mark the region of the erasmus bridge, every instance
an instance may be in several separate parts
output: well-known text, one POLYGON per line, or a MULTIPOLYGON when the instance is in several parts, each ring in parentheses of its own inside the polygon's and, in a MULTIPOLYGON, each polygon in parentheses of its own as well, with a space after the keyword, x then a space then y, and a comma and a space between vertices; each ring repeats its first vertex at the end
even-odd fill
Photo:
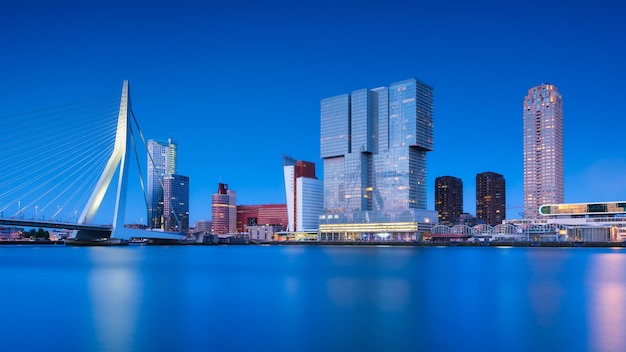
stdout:
POLYGON ((138 150, 147 153, 149 162, 153 159, 147 151, 147 145, 131 106, 128 81, 124 81, 120 100, 113 101, 99 98, 23 113, 0 117, 0 130, 4 133, 0 154, 2 165, 2 175, 0 179, 0 225, 30 228, 46 228, 72 230, 69 238, 79 240, 110 239, 127 240, 134 238, 177 240, 184 238, 185 233, 125 227, 125 215, 127 204, 131 158, 137 163, 137 171, 147 213, 148 204, 140 167, 138 150), (103 200, 111 198, 112 214, 104 213, 103 200), (104 224, 97 224, 96 215, 101 219, 104 224))

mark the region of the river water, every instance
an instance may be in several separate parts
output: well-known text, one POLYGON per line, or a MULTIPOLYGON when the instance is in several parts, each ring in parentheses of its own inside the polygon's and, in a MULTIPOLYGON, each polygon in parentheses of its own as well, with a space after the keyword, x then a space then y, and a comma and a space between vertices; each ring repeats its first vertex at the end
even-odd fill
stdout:
POLYGON ((174 246, 81 247, 24 246, 0 246, 0 350, 5 351, 626 351, 626 250, 619 248, 379 247, 331 246, 174 246))

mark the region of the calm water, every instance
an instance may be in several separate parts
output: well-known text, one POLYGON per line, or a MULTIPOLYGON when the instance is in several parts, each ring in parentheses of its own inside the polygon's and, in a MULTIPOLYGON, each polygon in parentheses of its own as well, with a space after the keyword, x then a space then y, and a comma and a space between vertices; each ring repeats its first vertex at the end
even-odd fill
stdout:
POLYGON ((619 249, 504 248, 462 247, 436 248, 285 246, 134 246, 127 247, 0 246, 0 350, 7 351, 626 351, 626 251, 619 249))

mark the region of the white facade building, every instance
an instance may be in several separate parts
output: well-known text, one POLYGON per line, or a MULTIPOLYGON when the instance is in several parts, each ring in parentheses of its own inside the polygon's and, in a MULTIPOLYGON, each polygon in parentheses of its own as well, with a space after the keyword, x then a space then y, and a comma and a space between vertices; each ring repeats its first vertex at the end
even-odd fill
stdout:
POLYGON ((316 179, 303 177, 299 177, 296 181, 297 182, 296 205, 296 226, 295 231, 317 231, 319 224, 319 215, 323 213, 323 181, 316 179))
POLYGON ((562 103, 562 98, 556 87, 550 84, 542 84, 528 90, 528 93, 524 100, 523 118, 524 196, 524 217, 528 219, 540 218, 538 210, 542 204, 558 204, 564 202, 563 116, 562 103))
POLYGON ((319 216, 323 211, 323 182, 315 177, 315 164, 310 162, 296 160, 287 156, 283 156, 283 165, 286 199, 288 223, 287 232, 314 231, 318 231, 319 216))

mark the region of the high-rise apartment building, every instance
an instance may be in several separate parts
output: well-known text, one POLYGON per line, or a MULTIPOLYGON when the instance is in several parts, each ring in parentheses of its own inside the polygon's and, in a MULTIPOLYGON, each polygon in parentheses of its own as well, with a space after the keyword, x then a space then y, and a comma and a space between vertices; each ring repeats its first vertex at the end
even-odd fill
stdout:
POLYGON ((506 217, 506 197, 505 180, 503 175, 493 172, 483 172, 476 175, 476 217, 485 223, 493 226, 501 224, 506 217))
POLYGON ((438 213, 439 223, 446 225, 455 225, 459 223, 459 219, 463 211, 463 185, 461 179, 451 176, 443 176, 435 178, 435 209, 438 213))
POLYGON ((189 232, 189 177, 175 174, 165 176, 163 180, 164 182, 164 202, 163 206, 164 210, 164 229, 167 231, 174 231, 189 232))
POLYGON ((524 131, 523 135, 524 179, 524 218, 539 218, 539 207, 544 204, 559 204, 564 203, 563 126, 562 97, 555 86, 547 83, 529 89, 523 105, 523 121, 524 131))
POLYGON ((421 232, 428 231, 437 220, 436 212, 426 210, 426 154, 433 149, 433 88, 416 79, 408 79, 381 88, 357 90, 351 93, 326 98, 321 101, 321 131, 320 146, 324 172, 323 185, 324 213, 320 217, 319 233, 322 240, 349 239, 371 240, 377 238, 407 239, 416 238, 421 232))
POLYGON ((167 142, 150 139, 147 146, 148 150, 147 161, 147 191, 148 213, 148 228, 164 229, 164 193, 163 189, 164 185, 163 178, 168 175, 177 174, 177 146, 170 137, 167 142))
POLYGON ((236 207, 236 192, 228 189, 228 184, 219 183, 217 193, 212 195, 212 234, 229 234, 236 233, 237 210, 236 207))
POLYGON ((316 179, 315 167, 315 163, 293 159, 288 156, 283 156, 283 166, 288 220, 287 231, 291 232, 310 231, 318 231, 319 217, 323 212, 323 181, 316 179))

